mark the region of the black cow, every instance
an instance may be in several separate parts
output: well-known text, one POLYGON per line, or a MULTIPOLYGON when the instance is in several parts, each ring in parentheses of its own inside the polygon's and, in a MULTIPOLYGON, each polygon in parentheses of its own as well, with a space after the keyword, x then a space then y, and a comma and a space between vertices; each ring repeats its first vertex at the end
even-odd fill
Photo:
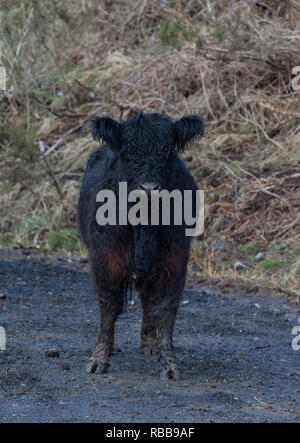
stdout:
POLYGON ((129 191, 142 188, 148 195, 154 190, 164 189, 170 191, 175 189, 196 191, 196 185, 191 175, 178 154, 188 142, 204 134, 204 120, 198 116, 186 116, 175 122, 167 115, 140 113, 125 121, 119 122, 107 117, 95 117, 92 122, 92 133, 94 140, 106 142, 93 152, 88 162, 81 189, 78 207, 78 220, 79 230, 89 252, 89 259, 100 310, 100 329, 95 351, 86 370, 91 373, 96 372, 104 373, 108 370, 110 357, 114 344, 114 325, 123 308, 125 298, 129 287, 134 286, 139 294, 143 309, 143 321, 141 331, 141 350, 157 351, 162 379, 179 379, 179 373, 176 367, 173 343, 173 332, 176 315, 185 283, 191 237, 186 236, 185 225, 175 225, 172 216, 170 225, 113 225, 99 226, 96 219, 96 214, 100 204, 96 202, 96 195, 103 189, 114 190, 118 202, 119 182, 127 182, 129 191))

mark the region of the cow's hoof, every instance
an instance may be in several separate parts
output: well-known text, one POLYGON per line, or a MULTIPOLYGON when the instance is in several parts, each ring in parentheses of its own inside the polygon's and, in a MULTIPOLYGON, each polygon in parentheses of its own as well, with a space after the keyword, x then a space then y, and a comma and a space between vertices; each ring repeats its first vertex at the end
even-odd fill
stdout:
POLYGON ((147 345, 141 345, 141 353, 145 355, 153 355, 153 351, 152 347, 151 347, 147 345))
POLYGON ((180 380, 180 374, 179 370, 175 369, 163 369, 160 373, 160 379, 164 381, 171 380, 180 380))
POLYGON ((86 372, 90 374, 95 373, 99 374, 103 374, 107 373, 109 366, 108 364, 99 364, 97 360, 93 360, 89 362, 86 368, 86 372))
POLYGON ((105 374, 107 373, 109 368, 109 364, 99 364, 97 370, 96 369, 95 373, 100 374, 105 374))

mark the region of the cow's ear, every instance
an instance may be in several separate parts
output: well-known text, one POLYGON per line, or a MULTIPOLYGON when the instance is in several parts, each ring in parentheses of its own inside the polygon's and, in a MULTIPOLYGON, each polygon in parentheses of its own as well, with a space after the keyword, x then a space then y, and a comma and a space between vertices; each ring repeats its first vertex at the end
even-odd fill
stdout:
POLYGON ((116 149, 120 146, 121 140, 121 124, 118 122, 108 117, 96 117, 92 119, 91 130, 93 138, 98 142, 102 141, 107 143, 112 149, 116 149))
POLYGON ((202 117, 195 115, 189 115, 191 116, 186 116, 182 118, 174 123, 175 133, 175 140, 178 151, 183 151, 185 145, 194 139, 200 138, 204 133, 204 129, 205 125, 204 120, 202 117))

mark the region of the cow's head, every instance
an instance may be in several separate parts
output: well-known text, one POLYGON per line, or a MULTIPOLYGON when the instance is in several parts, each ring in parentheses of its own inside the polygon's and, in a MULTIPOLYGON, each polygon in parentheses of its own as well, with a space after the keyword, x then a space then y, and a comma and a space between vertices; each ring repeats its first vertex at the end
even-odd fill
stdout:
POLYGON ((108 117, 97 117, 93 119, 92 126, 92 136, 98 141, 102 140, 107 143, 114 152, 118 153, 120 159, 122 180, 127 181, 129 189, 136 189, 140 188, 148 192, 155 189, 162 189, 167 186, 168 180, 172 167, 172 163, 177 152, 183 151, 185 145, 194 139, 203 135, 204 129, 204 122, 201 117, 194 115, 184 117, 179 120, 174 122, 171 118, 166 115, 160 114, 148 114, 140 113, 123 122, 118 122, 108 117))

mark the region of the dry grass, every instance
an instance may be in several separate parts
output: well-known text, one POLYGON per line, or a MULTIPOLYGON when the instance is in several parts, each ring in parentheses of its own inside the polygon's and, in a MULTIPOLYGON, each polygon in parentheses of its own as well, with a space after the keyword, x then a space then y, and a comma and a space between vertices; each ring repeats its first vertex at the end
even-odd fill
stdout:
POLYGON ((299 227, 300 187, 300 128, 299 94, 291 89, 292 67, 300 65, 300 8, 297 1, 194 1, 140 0, 136 2, 83 0, 74 2, 16 0, 11 2, 11 7, 1 6, 3 43, 2 60, 7 69, 10 90, 4 94, 0 103, 1 128, 0 145, 1 176, 0 187, 0 237, 4 245, 31 245, 37 232, 44 227, 50 228, 39 237, 38 246, 43 250, 61 250, 83 252, 75 231, 76 203, 80 181, 87 157, 95 145, 90 139, 87 119, 94 113, 126 118, 138 110, 165 112, 176 118, 188 113, 198 113, 206 117, 208 124, 206 137, 186 151, 184 157, 200 187, 206 191, 206 231, 203 239, 194 243, 190 271, 196 275, 237 278, 253 283, 284 288, 300 295, 299 227), (238 259, 249 267, 241 270, 233 266, 238 259), (262 253, 261 259, 255 259, 256 253, 262 253))

